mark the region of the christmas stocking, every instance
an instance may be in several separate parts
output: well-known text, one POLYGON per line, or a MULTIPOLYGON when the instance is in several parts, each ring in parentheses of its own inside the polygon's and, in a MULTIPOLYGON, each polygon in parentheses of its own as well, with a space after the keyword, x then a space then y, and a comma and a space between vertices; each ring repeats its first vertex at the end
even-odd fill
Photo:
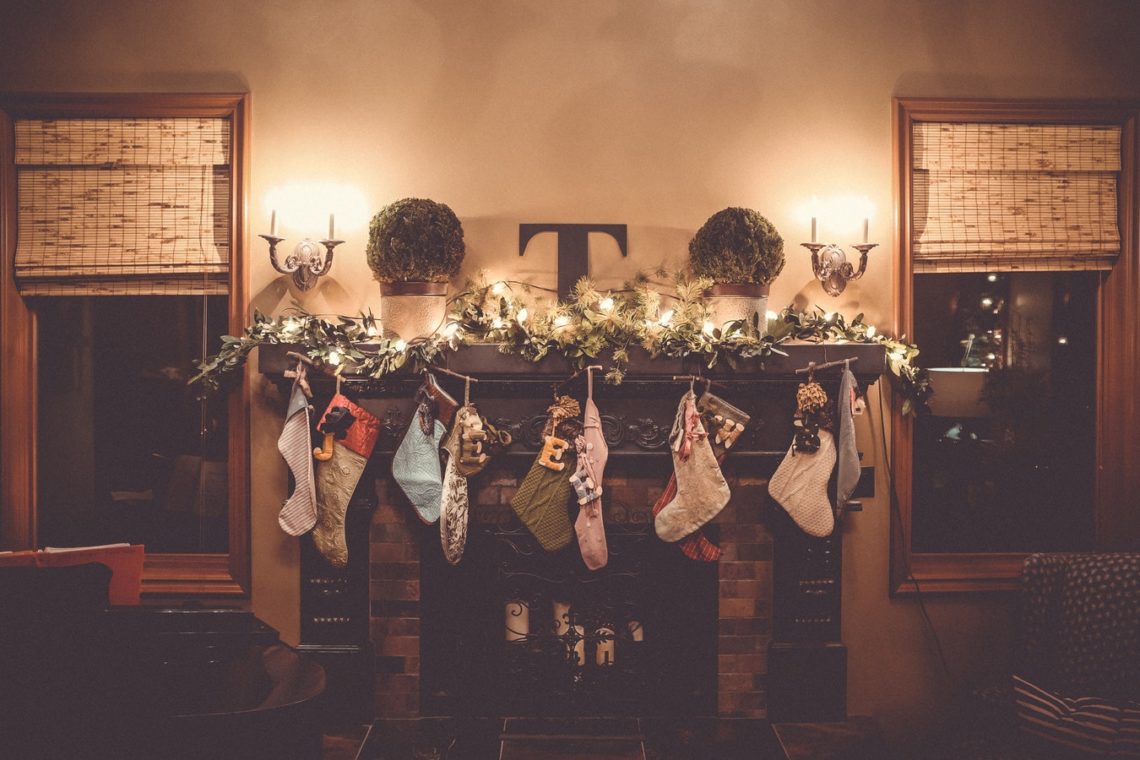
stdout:
POLYGON ((811 453, 797 451, 794 442, 769 482, 769 494, 785 510, 806 534, 817 537, 826 537, 832 533, 835 525, 834 516, 827 492, 827 486, 836 458, 835 447, 832 434, 825 430, 819 430, 819 449, 811 453))
POLYGON ((837 444, 837 489, 836 508, 838 513, 842 513, 860 478, 861 468, 856 442, 854 423, 854 408, 856 401, 857 382, 849 368, 845 368, 841 377, 839 395, 837 402, 838 426, 839 436, 837 444))
POLYGON ((324 436, 324 447, 313 452, 318 462, 316 469, 316 491, 318 518, 313 534, 314 543, 323 556, 335 567, 346 567, 348 555, 344 532, 345 513, 352 495, 370 456, 379 433, 380 420, 339 393, 333 397, 317 428, 324 436))
POLYGON ((573 454, 568 454, 569 442, 559 437, 561 422, 579 414, 579 403, 570 397, 561 396, 549 410, 550 416, 544 437, 544 447, 524 478, 511 502, 512 509, 545 550, 553 552, 562 549, 571 542, 573 535, 567 509, 572 487, 568 478, 575 471, 573 454))
POLYGON ((658 537, 667 542, 675 542, 693 533, 719 513, 727 503, 731 494, 710 445, 695 404, 695 395, 691 389, 681 400, 670 436, 671 446, 677 485, 677 495, 655 516, 655 527, 658 537))
POLYGON ((316 496, 310 434, 310 408, 305 391, 307 384, 305 380, 306 369, 304 363, 299 363, 296 371, 283 429, 278 441, 278 448, 293 475, 294 483, 293 493, 285 502, 279 514, 278 521, 281 528, 290 536, 299 536, 311 530, 317 522, 316 496))
POLYGON ((608 447, 602 430, 600 414, 592 398, 592 372, 588 376, 588 392, 583 418, 583 434, 575 439, 578 467, 570 482, 577 494, 580 508, 574 526, 583 560, 589 570, 598 570, 608 563, 608 550, 602 512, 602 476, 608 456, 608 447))
POLYGON ((448 562, 455 566, 461 561, 465 547, 468 527, 469 505, 467 478, 458 473, 456 456, 449 456, 445 469, 443 480, 443 488, 440 507, 440 534, 443 553, 448 562))
MULTIPOLYGON (((681 539, 676 544, 683 554, 694 561, 715 562, 721 558, 722 550, 706 536, 703 528, 694 533, 681 539)), ((665 506, 675 499, 677 492, 676 474, 672 473, 661 495, 653 506, 652 513, 655 518, 665 506)), ((717 458, 718 466, 726 458, 722 455, 717 458)))
POLYGON ((392 465, 393 478, 404 492, 421 520, 427 525, 439 519, 442 490, 442 483, 439 444, 445 432, 444 425, 433 412, 433 403, 421 394, 421 401, 400 445, 394 455, 392 465))

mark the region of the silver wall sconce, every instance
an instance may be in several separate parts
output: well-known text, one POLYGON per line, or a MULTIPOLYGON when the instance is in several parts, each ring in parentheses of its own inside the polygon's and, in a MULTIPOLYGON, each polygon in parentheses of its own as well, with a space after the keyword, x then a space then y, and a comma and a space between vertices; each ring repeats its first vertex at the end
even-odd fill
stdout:
POLYGON ((866 270, 869 251, 879 244, 868 243, 869 220, 864 220, 862 244, 851 245, 859 254, 859 265, 857 270, 848 260, 843 248, 835 243, 816 243, 816 218, 811 219, 812 242, 801 244, 811 252, 814 276, 822 283, 824 291, 831 296, 838 296, 843 292, 848 282, 860 279, 866 270))
POLYGON ((316 285, 318 278, 328 273, 333 261, 334 248, 346 241, 335 239, 335 217, 330 213, 328 238, 318 241, 307 238, 300 241, 286 258, 283 265, 279 260, 276 246, 286 239, 276 235, 276 211, 272 211, 270 233, 258 235, 268 242, 271 262, 275 270, 283 274, 291 274, 295 286, 302 291, 307 291, 316 285), (325 247, 323 252, 319 246, 325 247))

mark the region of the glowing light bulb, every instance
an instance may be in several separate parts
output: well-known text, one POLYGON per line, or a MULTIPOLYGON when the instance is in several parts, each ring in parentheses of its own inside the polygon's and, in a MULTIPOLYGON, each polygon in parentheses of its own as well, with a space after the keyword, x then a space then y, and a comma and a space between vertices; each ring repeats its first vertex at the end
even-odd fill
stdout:
POLYGON ((835 312, 825 312, 824 315, 824 319, 829 322, 834 318, 835 314, 835 312))
POLYGON ((451 322, 445 326, 442 332, 445 337, 449 339, 455 336, 459 329, 459 324, 455 322, 451 322))
POLYGON ((554 319, 553 324, 555 328, 561 328, 567 326, 570 322, 570 317, 564 314, 560 314, 554 319))
POLYGON ((609 312, 613 309, 614 305, 614 300, 611 296, 606 296, 600 300, 598 305, 599 309, 603 312, 609 312))
POLYGON ((290 334, 296 331, 299 326, 298 322, 294 317, 289 317, 282 323, 282 332, 285 334, 290 334))
POLYGON ((491 293, 496 296, 501 296, 506 292, 507 288, 507 284, 503 281, 496 281, 491 287, 491 293))
POLYGON ((505 324, 501 318, 496 317, 492 320, 491 325, 492 329, 502 329, 505 324))
POLYGON ((366 332, 369 337, 376 337, 380 334, 380 330, 378 325, 374 321, 368 325, 366 332))
POLYGON ((779 315, 778 313, 772 310, 766 310, 765 316, 767 321, 773 321, 778 319, 779 315))
POLYGON ((873 325, 869 325, 866 329, 865 334, 868 339, 873 338, 876 333, 876 327, 873 325))
POLYGON ((989 353, 986 355, 986 359, 990 361, 994 361, 996 359, 996 355, 993 353, 989 353))
POLYGON ((521 325, 527 321, 529 314, 528 310, 525 307, 518 310, 516 314, 516 321, 521 325))
POLYGON ((327 362, 332 366, 338 366, 341 362, 341 356, 339 352, 335 349, 328 352, 327 362))
POLYGON ((992 307, 994 302, 992 298, 988 297, 983 297, 980 302, 982 307, 987 308, 992 307))
POLYGON ((400 337, 394 342, 393 347, 397 352, 402 352, 406 349, 407 345, 406 341, 400 337))
POLYGON ((991 273, 987 275, 987 281, 992 283, 997 282, 999 276, 995 273, 991 273))
POLYGON ((668 309, 659 316, 658 323, 662 326, 668 326, 672 321, 674 314, 674 309, 668 309))
POLYGON ((715 328, 714 323, 710 320, 706 320, 703 325, 702 332, 707 336, 712 337, 715 328))
POLYGON ((1067 336, 1058 336, 1057 341, 1058 345, 1067 345, 1069 343, 1067 336))

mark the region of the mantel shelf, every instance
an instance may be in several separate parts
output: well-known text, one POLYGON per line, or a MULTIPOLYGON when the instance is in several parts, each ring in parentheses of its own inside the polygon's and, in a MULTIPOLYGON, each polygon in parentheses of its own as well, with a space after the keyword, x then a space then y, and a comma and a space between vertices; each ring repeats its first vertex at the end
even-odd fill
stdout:
MULTIPOLYGON (((846 359, 859 359, 850 366, 862 386, 873 384, 887 369, 885 348, 879 344, 833 343, 798 343, 779 346, 788 356, 775 354, 765 359, 746 359, 737 361, 735 368, 723 363, 709 371, 699 357, 680 359, 664 357, 653 358, 641 347, 631 349, 629 366, 622 386, 636 386, 646 384, 674 383, 673 376, 690 374, 703 376, 719 383, 732 385, 800 383, 806 379, 806 375, 795 372, 813 362, 817 364, 846 359)), ((441 366, 486 382, 520 385, 531 383, 547 386, 573 374, 576 369, 561 355, 550 355, 538 362, 531 362, 521 357, 500 352, 497 344, 469 345, 442 356, 441 366)), ((379 395, 400 394, 404 386, 419 381, 412 369, 402 369, 380 380, 345 376, 348 381, 365 385, 362 391, 379 395)), ((300 346, 279 344, 260 346, 258 360, 260 373, 279 379, 293 362, 285 355, 288 350, 302 351, 300 346)), ((603 355, 596 363, 608 367, 609 361, 603 355)), ((821 375, 832 376, 837 370, 822 370, 821 375)))

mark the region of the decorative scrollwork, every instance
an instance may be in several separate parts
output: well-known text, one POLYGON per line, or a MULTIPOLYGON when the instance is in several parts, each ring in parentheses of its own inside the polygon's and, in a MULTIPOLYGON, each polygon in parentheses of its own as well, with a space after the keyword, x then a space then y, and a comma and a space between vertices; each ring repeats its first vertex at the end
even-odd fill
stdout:
POLYGON ((651 418, 642 417, 627 425, 628 435, 639 448, 653 450, 664 448, 668 441, 668 434, 671 428, 660 425, 651 418))

